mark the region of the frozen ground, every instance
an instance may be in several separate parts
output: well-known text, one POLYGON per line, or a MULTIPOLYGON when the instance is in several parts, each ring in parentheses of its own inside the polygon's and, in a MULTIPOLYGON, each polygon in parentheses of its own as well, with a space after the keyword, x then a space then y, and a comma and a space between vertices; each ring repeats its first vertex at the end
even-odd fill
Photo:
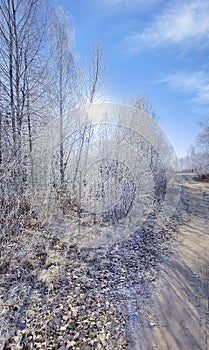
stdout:
POLYGON ((209 184, 195 181, 192 177, 184 175, 181 197, 177 212, 177 226, 178 230, 175 243, 171 255, 163 257, 161 264, 160 262, 158 277, 153 293, 147 302, 148 308, 152 312, 153 322, 151 327, 146 320, 146 315, 138 309, 138 317, 142 320, 140 328, 136 326, 136 330, 139 330, 133 349, 147 350, 151 349, 166 350, 189 350, 187 349, 205 350, 209 350, 209 184))
POLYGON ((195 181, 192 177, 184 175, 180 201, 174 217, 169 224, 164 223, 159 227, 155 227, 155 217, 151 215, 142 228, 130 236, 125 235, 121 240, 99 246, 100 239, 96 246, 79 244, 71 222, 61 218, 48 227, 29 227, 1 242, 1 266, 0 349, 73 349, 102 349, 117 350, 121 349, 140 350, 188 350, 192 349, 209 350, 209 192, 209 184, 195 181))

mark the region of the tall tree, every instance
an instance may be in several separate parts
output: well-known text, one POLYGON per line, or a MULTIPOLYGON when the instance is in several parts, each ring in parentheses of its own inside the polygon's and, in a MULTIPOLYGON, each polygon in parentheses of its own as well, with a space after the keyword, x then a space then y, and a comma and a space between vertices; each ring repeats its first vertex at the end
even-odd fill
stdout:
POLYGON ((101 43, 97 42, 94 47, 92 51, 91 56, 87 62, 86 66, 84 70, 85 91, 85 95, 88 103, 90 104, 96 102, 102 98, 104 94, 103 88, 104 82, 104 72, 106 68, 106 63, 104 59, 104 49, 101 43))
MULTIPOLYGON (((19 193, 23 192, 24 184, 24 176, 23 172, 24 166, 25 134, 28 133, 28 139, 30 150, 32 146, 31 133, 31 105, 35 90, 40 79, 40 74, 37 74, 37 58, 40 52, 44 34, 44 26, 40 10, 43 9, 43 1, 39 0, 0 0, 0 88, 2 93, 1 106, 1 123, 0 128, 1 136, 1 160, 4 161, 4 152, 2 152, 3 143, 2 137, 5 137, 7 143, 10 147, 10 156, 15 157, 16 161, 15 172, 16 186, 19 193)), ((8 157, 8 149, 6 155, 8 157)))
POLYGON ((209 116, 206 117, 206 118, 198 123, 201 128, 201 131, 197 137, 197 143, 200 148, 204 151, 208 153, 209 156, 209 116))
POLYGON ((60 184, 61 188, 63 188, 65 179, 64 146, 64 140, 65 136, 64 131, 67 122, 65 118, 66 114, 72 107, 74 100, 74 94, 76 87, 77 66, 76 66, 73 48, 73 40, 74 32, 69 23, 69 17, 63 8, 59 7, 52 10, 51 18, 49 26, 49 39, 50 59, 52 82, 51 94, 53 102, 53 113, 58 116, 59 140, 59 162, 60 184))
MULTIPOLYGON (((84 89, 82 88, 81 96, 83 96, 82 101, 89 106, 94 103, 100 101, 104 94, 103 88, 104 82, 104 72, 106 68, 106 63, 104 59, 104 49, 101 43, 97 42, 94 47, 84 69, 83 75, 84 89)), ((78 156, 74 174, 73 185, 75 189, 75 184, 77 179, 82 153, 84 149, 84 145, 87 139, 87 143, 85 148, 86 154, 85 152, 86 165, 88 161, 88 154, 89 144, 91 136, 91 124, 87 117, 84 121, 84 126, 81 132, 80 139, 80 145, 78 149, 78 156)))

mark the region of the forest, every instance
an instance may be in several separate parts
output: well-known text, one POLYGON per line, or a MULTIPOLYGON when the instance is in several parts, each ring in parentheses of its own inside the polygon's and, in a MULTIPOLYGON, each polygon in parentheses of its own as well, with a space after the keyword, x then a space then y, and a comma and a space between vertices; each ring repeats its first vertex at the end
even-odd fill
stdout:
POLYGON ((71 26, 70 17, 62 7, 53 7, 48 0, 0 0, 0 232, 1 249, 0 268, 1 276, 0 295, 0 349, 11 349, 147 349, 151 337, 144 346, 139 334, 145 330, 145 321, 150 331, 155 325, 155 316, 150 308, 153 285, 157 278, 157 271, 164 255, 168 255, 177 235, 179 222, 185 204, 187 214, 195 209, 187 203, 190 194, 182 192, 181 183, 182 179, 190 181, 181 172, 190 170, 197 178, 191 182, 208 179, 209 130, 208 119, 200 123, 202 130, 197 140, 197 146, 192 146, 184 159, 178 159, 171 143, 160 126, 157 114, 147 98, 140 93, 132 98, 127 105, 124 101, 108 103, 105 99, 105 72, 107 68, 104 47, 97 41, 82 66, 79 62, 78 54, 74 49, 75 29, 71 26), (148 306, 141 307, 146 299, 151 300, 148 306))
MULTIPOLYGON (((85 70, 76 63, 76 55, 73 49, 73 28, 69 25, 68 17, 62 8, 50 8, 49 3, 35 0, 36 1, 1 1, 1 34, 0 89, 1 93, 0 136, 1 195, 1 227, 3 231, 12 230, 22 224, 28 214, 34 216, 39 215, 34 207, 37 200, 37 206, 44 203, 48 205, 53 186, 57 193, 64 189, 65 177, 67 162, 65 146, 65 139, 67 135, 78 130, 84 122, 81 115, 77 117, 75 110, 86 103, 93 103, 99 93, 103 70, 103 51, 99 44, 95 45, 91 58, 85 70), (53 184, 51 164, 48 168, 46 162, 52 162, 52 158, 57 171, 53 184), (44 197, 37 199, 41 192, 40 187, 44 188, 44 197), (51 158, 47 159, 52 154, 51 158)), ((43 216, 47 213, 44 206, 42 212, 43 216)), ((77 176, 76 171, 73 175, 75 181, 77 176)))
POLYGON ((171 146, 158 125, 154 110, 141 94, 132 101, 132 109, 122 105, 106 104, 102 99, 105 64, 103 47, 99 43, 95 44, 85 67, 79 67, 73 47, 73 30, 70 26, 68 17, 63 8, 50 8, 49 3, 35 1, 1 1, 1 106, 0 139, 1 193, 1 228, 3 236, 33 221, 44 222, 60 211, 81 221, 86 217, 88 222, 120 220, 126 217, 133 206, 134 198, 139 208, 143 190, 146 198, 154 196, 156 201, 160 201, 166 193, 166 174, 176 167, 178 162, 171 146), (103 102, 99 108, 93 106, 99 102, 103 102), (149 171, 151 176, 144 180, 149 171))

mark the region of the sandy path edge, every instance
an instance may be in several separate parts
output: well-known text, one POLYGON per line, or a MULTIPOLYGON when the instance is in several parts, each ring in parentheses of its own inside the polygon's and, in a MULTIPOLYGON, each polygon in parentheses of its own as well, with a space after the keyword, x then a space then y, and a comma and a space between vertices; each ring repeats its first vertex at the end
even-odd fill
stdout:
POLYGON ((140 326, 141 331, 137 335, 136 345, 134 350, 190 350, 194 349, 199 350, 209 350, 209 184, 199 183, 191 178, 183 177, 181 197, 177 211, 177 218, 179 231, 173 254, 169 257, 165 257, 160 265, 159 276, 153 289, 153 293, 148 308, 152 315, 153 323, 149 325, 149 314, 146 321, 144 314, 139 316, 143 321, 140 326))

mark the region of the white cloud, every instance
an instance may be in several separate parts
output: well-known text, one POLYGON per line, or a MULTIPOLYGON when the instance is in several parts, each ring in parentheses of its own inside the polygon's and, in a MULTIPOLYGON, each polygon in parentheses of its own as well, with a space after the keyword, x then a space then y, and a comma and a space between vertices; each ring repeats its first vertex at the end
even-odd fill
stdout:
POLYGON ((127 41, 130 48, 133 52, 140 50, 142 46, 155 47, 170 44, 181 44, 187 42, 188 45, 192 45, 193 41, 201 40, 205 38, 209 38, 209 0, 202 0, 196 1, 192 1, 187 1, 183 3, 178 1, 164 8, 163 12, 157 14, 153 22, 145 30, 140 33, 136 32, 126 38, 127 41))
POLYGON ((191 100, 197 104, 201 105, 204 104, 209 104, 209 79, 208 74, 202 71, 190 73, 181 72, 170 75, 165 78, 157 82, 159 83, 163 83, 168 85, 169 87, 178 92, 188 94, 192 96, 190 100, 191 100))

